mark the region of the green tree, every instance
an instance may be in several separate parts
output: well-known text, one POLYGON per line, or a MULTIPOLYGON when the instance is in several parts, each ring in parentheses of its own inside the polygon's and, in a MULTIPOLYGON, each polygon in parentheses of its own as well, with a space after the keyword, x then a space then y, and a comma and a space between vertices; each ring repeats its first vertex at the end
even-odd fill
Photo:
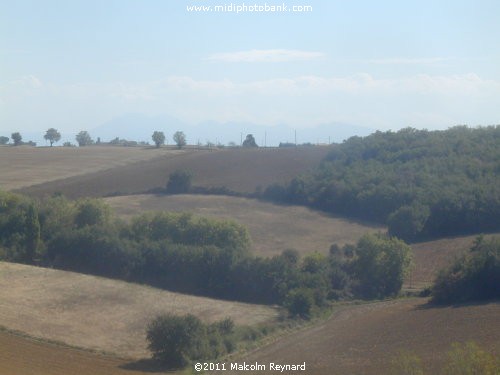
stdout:
POLYGON ((254 137, 252 134, 248 134, 243 142, 243 147, 258 147, 258 145, 257 145, 254 137))
POLYGON ((9 137, 1 136, 0 137, 0 145, 4 145, 8 143, 9 139, 9 137))
POLYGON ((11 137, 14 143, 14 146, 18 146, 22 144, 22 137, 20 133, 18 132, 16 132, 11 134, 11 137))
POLYGON ((426 206, 420 206, 415 205, 411 206, 403 206, 401 207, 390 215, 387 222, 389 235, 397 237, 407 241, 413 241, 420 235, 430 214, 430 209, 426 206))
POLYGON ((186 138, 185 134, 181 131, 178 131, 174 133, 173 138, 174 141, 179 149, 180 149, 186 145, 186 138))
POLYGON ((185 316, 177 316, 170 314, 166 314, 157 317, 147 326, 147 339, 149 344, 149 348, 153 353, 154 358, 159 360, 171 366, 181 366, 186 364, 192 359, 203 359, 201 355, 207 349, 203 347, 207 344, 204 339, 206 335, 203 324, 196 316, 189 314, 185 316))
POLYGON ((378 298, 395 295, 400 291, 405 277, 410 269, 412 262, 412 250, 407 244, 397 238, 385 236, 381 234, 369 234, 362 237, 358 242, 355 249, 355 258, 353 262, 354 277, 359 281, 358 292, 361 296, 369 298, 378 298))
POLYGON ((76 208, 75 222, 76 226, 80 228, 85 226, 104 225, 110 222, 111 215, 111 211, 108 205, 97 199, 86 198, 79 201, 76 208))
POLYGON ((90 145, 94 142, 93 141, 90 135, 87 131, 82 131, 78 133, 75 138, 78 143, 79 146, 81 147, 85 146, 90 145))
POLYGON ((34 204, 32 202, 28 207, 26 214, 26 230, 25 228, 26 236, 26 257, 25 261, 29 263, 33 262, 40 244, 40 224, 37 210, 34 204))
POLYGON ((169 175, 169 177, 166 188, 167 192, 171 194, 180 194, 189 192, 191 188, 191 184, 192 176, 190 172, 185 170, 176 170, 169 175))
POLYGON ((54 142, 58 142, 61 138, 61 134, 54 128, 49 128, 44 136, 44 139, 48 140, 50 143, 51 148, 54 142))
POLYGON ((298 316, 304 318, 309 318, 311 314, 311 311, 314 305, 314 295, 313 291, 307 288, 298 288, 289 291, 284 301, 284 305, 292 316, 298 316))
POLYGON ((157 148, 164 144, 165 140, 165 136, 163 132, 159 131, 154 131, 153 136, 152 134, 152 139, 154 142, 157 148))

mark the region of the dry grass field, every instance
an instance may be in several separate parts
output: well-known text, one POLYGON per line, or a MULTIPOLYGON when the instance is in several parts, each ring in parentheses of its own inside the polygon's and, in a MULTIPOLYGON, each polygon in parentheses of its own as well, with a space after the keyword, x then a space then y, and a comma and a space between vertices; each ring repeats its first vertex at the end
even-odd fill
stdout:
MULTIPOLYGON (((237 360, 241 362, 267 364, 271 362, 283 364, 306 363, 306 374, 311 375, 385 375, 390 373, 392 358, 401 350, 411 351, 418 355, 426 368, 426 374, 437 374, 453 342, 475 341, 483 348, 497 355, 500 355, 500 303, 490 303, 437 308, 427 307, 425 299, 406 299, 360 305, 341 308, 327 321, 308 329, 294 333, 276 342, 255 351, 237 360)), ((254 372, 244 372, 250 374, 254 372)))
POLYGON ((314 252, 328 253, 331 244, 336 243, 342 245, 346 243, 354 243, 364 234, 370 232, 385 231, 383 227, 368 226, 342 219, 333 217, 301 206, 282 206, 251 199, 222 196, 196 195, 175 195, 171 196, 151 195, 135 195, 107 198, 106 200, 118 215, 125 218, 147 211, 185 211, 204 216, 234 220, 248 228, 252 241, 253 253, 264 256, 270 256, 279 254, 286 249, 296 249, 302 254, 314 252))
POLYGON ((0 262, 0 325, 13 330, 21 331, 35 337, 59 341, 74 346, 116 354, 123 357, 140 358, 149 357, 145 337, 145 330, 148 322, 159 313, 168 312, 179 314, 192 313, 206 321, 217 320, 229 316, 239 325, 251 325, 275 319, 278 313, 274 308, 265 306, 231 302, 180 294, 124 282, 80 274, 9 263, 0 262))
MULTIPOLYGON (((258 186, 265 187, 273 183, 286 183, 297 175, 317 166, 329 151, 329 147, 300 147, 298 148, 266 149, 255 149, 191 150, 173 151, 145 150, 153 155, 157 151, 161 156, 112 168, 82 175, 71 177, 61 174, 58 180, 24 188, 18 191, 34 196, 50 195, 55 192, 60 192, 71 198, 90 196, 95 197, 120 193, 120 195, 147 191, 156 188, 165 186, 170 173, 177 169, 188 169, 193 175, 193 185, 204 187, 219 187, 224 186, 234 191, 252 194, 258 186)), ((21 172, 22 186, 33 185, 40 182, 31 178, 29 169, 21 172)), ((67 165, 68 169, 79 170, 79 161, 75 160, 67 165)), ((0 169, 0 173, 11 168, 5 160, 7 165, 0 169)), ((123 148, 130 151, 134 148, 123 148)))
POLYGON ((13 147, 3 146, 0 150, 0 189, 11 190, 47 182, 108 169, 154 158, 163 155, 175 155, 180 151, 138 147, 114 147, 110 146, 74 147, 46 147, 38 148, 26 146, 13 147))

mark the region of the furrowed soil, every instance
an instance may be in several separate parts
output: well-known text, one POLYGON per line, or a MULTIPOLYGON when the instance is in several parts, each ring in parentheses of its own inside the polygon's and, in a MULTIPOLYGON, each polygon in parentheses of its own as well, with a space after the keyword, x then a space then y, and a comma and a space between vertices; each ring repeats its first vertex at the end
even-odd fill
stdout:
MULTIPOLYGON (((156 156, 160 153, 160 156, 146 160, 128 163, 121 166, 101 167, 100 171, 87 173, 72 177, 61 173, 58 180, 36 185, 39 181, 30 176, 31 171, 42 178, 36 167, 36 163, 19 173, 18 186, 34 185, 15 190, 33 196, 42 196, 51 195, 56 192, 61 193, 70 198, 93 197, 139 193, 165 187, 169 174, 178 169, 191 171, 193 185, 206 188, 225 187, 230 190, 241 193, 253 193, 259 186, 264 188, 274 183, 287 183, 296 176, 316 167, 329 151, 331 147, 319 146, 318 147, 276 148, 204 150, 187 149, 179 151, 149 150, 144 151, 156 156)), ((0 177, 4 169, 10 172, 9 160, 13 158, 14 154, 5 153, 6 158, 0 168, 0 177)), ((63 167, 76 170, 80 168, 79 160, 64 165, 63 167)), ((98 151, 100 147, 88 147, 89 152, 98 151)), ((4 177, 2 177, 0 186, 4 185, 4 177)), ((39 157, 34 153, 31 159, 39 157)), ((11 183, 11 188, 16 187, 11 183)))
POLYGON ((106 198, 107 202, 119 216, 126 219, 138 214, 148 211, 158 211, 191 212, 198 215, 222 219, 231 219, 245 226, 249 231, 252 241, 252 249, 255 254, 263 256, 271 256, 279 254, 286 249, 295 249, 302 254, 307 254, 315 251, 327 254, 331 245, 335 243, 342 245, 346 243, 354 243, 363 235, 370 232, 385 231, 385 227, 364 225, 344 219, 334 217, 300 206, 293 206, 277 205, 252 199, 222 196, 198 195, 134 195, 106 198))
POLYGON ((130 283, 75 273, 10 263, 0 262, 0 326, 36 337, 63 342, 69 345, 89 349, 100 352, 113 353, 121 357, 140 358, 149 357, 145 335, 147 325, 157 314, 169 312, 182 315, 190 312, 205 321, 213 321, 231 317, 237 325, 251 325, 276 320, 279 311, 268 306, 232 302, 175 293, 130 283))
MULTIPOLYGON (((474 341, 484 349, 495 355, 500 354, 500 303, 494 302, 475 305, 466 305, 446 307, 428 307, 425 299, 408 299, 366 304, 341 308, 327 321, 305 330, 293 333, 278 341, 232 361, 234 362, 252 364, 258 363, 266 365, 267 371, 271 362, 279 364, 299 364, 306 363, 306 374, 311 375, 385 375, 391 373, 391 361, 402 350, 410 351, 421 358, 427 374, 438 374, 452 343, 474 341)), ((245 371, 246 374, 274 373, 272 371, 260 372, 245 371)), ((226 374, 237 374, 237 371, 227 371, 226 374)), ((283 371, 284 374, 295 374, 299 373, 283 371)))

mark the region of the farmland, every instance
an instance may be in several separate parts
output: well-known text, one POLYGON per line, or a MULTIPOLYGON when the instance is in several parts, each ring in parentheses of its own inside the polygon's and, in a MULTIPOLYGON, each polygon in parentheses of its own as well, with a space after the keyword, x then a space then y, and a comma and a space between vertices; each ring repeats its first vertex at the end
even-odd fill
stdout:
MULTIPOLYGON (((37 340, 0 330, 0 373, 20 375, 107 374, 111 375, 149 373, 123 369, 132 360, 149 357, 144 334, 147 322, 158 313, 168 311, 181 314, 191 312, 208 322, 230 315, 238 325, 252 325, 275 320, 278 312, 272 307, 231 302, 185 295, 98 277, 8 263, 0 263, 0 326, 44 340, 37 340), (85 350, 50 343, 45 340, 53 340, 85 350)), ((224 186, 236 192, 249 193, 275 182, 284 183, 317 164, 327 151, 324 147, 275 150, 181 150, 100 147, 43 149, 0 147, 1 187, 43 197, 59 191, 71 198, 142 192, 164 186, 169 173, 177 169, 189 169, 193 174, 193 185, 211 188, 224 186)), ((474 340, 491 352, 498 354, 500 339, 498 320, 500 309, 498 302, 435 308, 428 307, 426 299, 403 299, 356 305, 337 305, 332 317, 238 358, 247 361, 292 363, 298 359, 308 364, 308 374, 387 374, 392 356, 400 349, 411 350, 421 357, 431 374, 440 366, 451 342, 474 340)), ((362 224, 297 206, 276 205, 252 199, 222 196, 134 194, 105 198, 119 217, 127 219, 135 214, 150 210, 188 211, 208 217, 232 219, 247 227, 252 238, 252 250, 254 255, 273 256, 288 248, 297 249, 302 255, 317 251, 326 254, 332 243, 342 244, 355 242, 363 233, 385 231, 385 227, 362 224)), ((476 236, 458 237, 412 244, 416 267, 406 281, 405 288, 421 288, 430 285, 436 272, 470 247, 476 236)))
POLYGON ((0 169, 1 173, 0 188, 4 190, 20 189, 20 188, 79 175, 83 175, 154 158, 164 154, 175 155, 179 151, 167 151, 160 149, 133 147, 122 147, 100 146, 82 148, 70 147, 36 148, 27 146, 17 147, 2 146, 0 150, 0 169))
POLYGON ((315 251, 326 254, 333 243, 341 245, 355 242, 364 234, 371 232, 384 231, 384 227, 364 225, 328 215, 300 206, 288 206, 276 205, 251 199, 222 196, 190 195, 174 195, 170 196, 160 195, 135 195, 109 198, 105 199, 119 216, 126 218, 147 211, 185 211, 204 216, 234 220, 248 228, 252 239, 252 249, 255 254, 263 256, 270 256, 279 254, 286 249, 295 249, 302 254, 307 254, 315 251))
POLYGON ((392 359, 401 350, 409 350, 421 357, 428 374, 435 374, 441 366, 452 343, 473 340, 492 353, 500 354, 500 329, 498 322, 500 307, 499 303, 490 303, 437 308, 427 307, 425 299, 409 299, 374 303, 338 309, 331 319, 306 330, 294 333, 274 343, 262 348, 239 359, 248 363, 270 363, 290 364, 306 362, 307 374, 316 375, 332 374, 339 375, 361 374, 380 375, 390 373, 392 359))
MULTIPOLYGON (((73 160, 61 161, 71 173, 66 175, 55 170, 50 173, 59 175, 58 180, 44 178, 38 169, 39 163, 33 159, 42 158, 36 149, 31 156, 32 160, 20 173, 16 180, 10 183, 11 188, 32 185, 17 191, 34 196, 44 196, 59 192, 70 198, 84 197, 88 196, 95 197, 119 194, 140 193, 165 186, 169 174, 178 169, 189 170, 193 176, 193 185, 207 188, 224 186, 230 190, 242 193, 253 193, 259 186, 263 188, 273 183, 286 183, 298 174, 304 173, 316 166, 328 152, 329 147, 302 147, 300 148, 270 149, 258 149, 192 150, 170 151, 148 149, 143 152, 156 157, 117 166, 104 161, 93 168, 98 170, 84 174, 73 172, 80 169, 80 161, 77 157, 73 160), (36 181, 30 176, 34 173, 40 177, 36 181)), ((88 147, 86 152, 93 153, 98 160, 101 153, 116 154, 117 159, 124 158, 121 150, 134 148, 107 148, 102 152, 100 147, 88 147)), ((7 153, 3 161, 4 165, 0 169, 11 170, 11 159, 16 155, 7 153)))
POLYGON ((207 321, 219 320, 229 316, 239 325, 252 325, 276 319, 277 311, 271 307, 223 301, 174 293, 129 283, 74 273, 8 263, 0 262, 0 325, 29 334, 31 336, 60 341, 73 346, 82 347, 96 351, 116 354, 122 357, 140 358, 149 356, 145 338, 145 330, 148 322, 158 314, 167 312, 183 314, 188 311, 207 321))

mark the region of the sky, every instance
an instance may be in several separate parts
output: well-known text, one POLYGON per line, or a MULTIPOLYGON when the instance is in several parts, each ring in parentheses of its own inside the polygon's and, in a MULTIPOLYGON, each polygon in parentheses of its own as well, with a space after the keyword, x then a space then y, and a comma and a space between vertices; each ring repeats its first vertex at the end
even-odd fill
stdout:
POLYGON ((458 124, 477 125, 500 124, 500 2, 495 0, 447 1, 410 0, 406 1, 265 0, 110 0, 24 1, 0 0, 0 135, 10 136, 13 131, 42 134, 51 126, 67 134, 90 129, 128 114, 151 116, 171 116, 190 124, 213 122, 226 123, 248 123, 272 126, 285 124, 301 129, 336 123, 382 130, 395 130, 405 127, 444 129, 458 124), (287 6, 289 11, 255 11, 266 6, 287 6), (194 7, 211 7, 212 11, 195 11, 194 7), (213 10, 220 5, 226 12, 213 10), (236 13, 237 6, 248 6, 236 13))

